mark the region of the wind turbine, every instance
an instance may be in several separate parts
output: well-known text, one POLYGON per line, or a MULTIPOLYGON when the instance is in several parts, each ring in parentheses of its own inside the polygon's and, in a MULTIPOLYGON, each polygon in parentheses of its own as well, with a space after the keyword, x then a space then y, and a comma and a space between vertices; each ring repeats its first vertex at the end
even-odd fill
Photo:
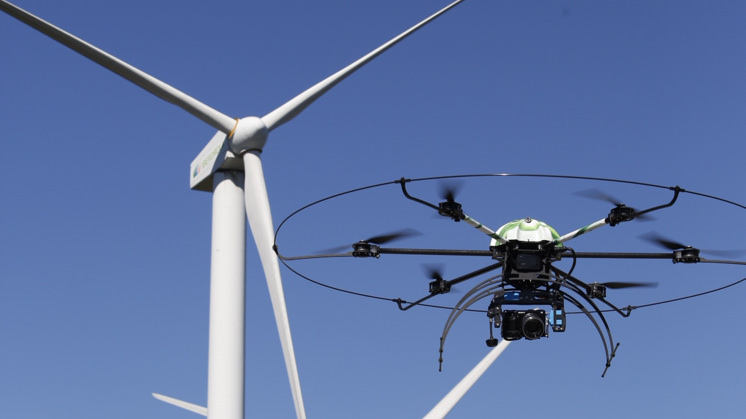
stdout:
POLYGON ((163 396, 157 398, 215 419, 242 418, 244 410, 244 382, 245 292, 246 266, 245 255, 247 218, 262 264, 269 291, 298 418, 306 418, 277 256, 272 247, 274 230, 260 156, 270 132, 291 120, 335 85, 382 53, 463 1, 455 1, 336 73, 318 83, 263 117, 233 118, 223 113, 59 28, 4 0, 0 0, 0 10, 141 87, 147 91, 183 109, 218 130, 190 166, 190 185, 193 189, 213 192, 208 373, 208 404, 206 408, 163 396))

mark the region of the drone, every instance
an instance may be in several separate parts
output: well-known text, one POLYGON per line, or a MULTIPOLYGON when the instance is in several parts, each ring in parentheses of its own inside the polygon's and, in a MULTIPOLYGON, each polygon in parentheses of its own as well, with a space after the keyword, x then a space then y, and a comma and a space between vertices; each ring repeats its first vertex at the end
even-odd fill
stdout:
POLYGON ((549 331, 557 333, 566 331, 567 317, 566 305, 570 304, 587 316, 596 328, 603 343, 606 361, 602 377, 606 374, 620 344, 614 341, 605 313, 615 313, 628 318, 635 306, 618 307, 607 299, 607 290, 638 287, 655 287, 657 283, 637 282, 585 282, 572 275, 578 259, 667 259, 675 264, 718 263, 746 265, 746 261, 710 260, 700 256, 700 249, 673 241, 651 233, 643 238, 666 248, 668 252, 651 253, 593 252, 578 252, 565 244, 573 239, 604 226, 612 227, 638 219, 646 219, 648 214, 673 206, 684 189, 678 186, 666 188, 673 194, 670 201, 642 210, 632 208, 597 190, 585 191, 582 195, 602 199, 613 204, 608 214, 599 220, 563 235, 545 222, 528 217, 510 221, 494 231, 465 213, 462 204, 456 201, 454 189, 445 189, 442 194, 443 201, 435 204, 412 195, 407 188, 410 179, 402 178, 393 183, 398 183, 404 196, 408 199, 436 211, 439 216, 467 224, 490 238, 488 250, 470 250, 406 248, 383 247, 386 243, 414 234, 411 229, 373 237, 354 243, 350 252, 344 254, 291 257, 279 256, 284 261, 314 257, 349 256, 357 258, 379 258, 385 254, 489 257, 494 261, 487 266, 446 281, 437 269, 431 269, 427 294, 412 303, 399 298, 393 300, 402 312, 421 305, 431 298, 451 292, 453 286, 487 274, 494 273, 474 286, 452 307, 440 338, 439 369, 442 369, 444 345, 449 331, 460 315, 478 302, 489 299, 486 310, 489 327, 489 335, 485 342, 488 347, 495 347, 499 343, 493 331, 500 328, 500 336, 504 341, 537 340, 549 336, 549 331), (566 272, 554 264, 563 259, 569 259, 573 262, 566 272))

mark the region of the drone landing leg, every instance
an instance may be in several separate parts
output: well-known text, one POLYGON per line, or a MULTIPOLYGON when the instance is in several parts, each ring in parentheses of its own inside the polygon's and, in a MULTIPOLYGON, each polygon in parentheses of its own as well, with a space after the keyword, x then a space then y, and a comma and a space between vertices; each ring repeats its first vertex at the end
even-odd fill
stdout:
POLYGON ((486 343, 488 347, 493 347, 497 346, 498 342, 498 339, 494 338, 493 333, 494 324, 494 320, 493 318, 489 318, 489 339, 487 339, 486 343))
POLYGON ((611 362, 615 356, 617 350, 620 344, 618 342, 612 351, 608 361, 603 372, 601 377, 603 378, 611 365, 611 362))

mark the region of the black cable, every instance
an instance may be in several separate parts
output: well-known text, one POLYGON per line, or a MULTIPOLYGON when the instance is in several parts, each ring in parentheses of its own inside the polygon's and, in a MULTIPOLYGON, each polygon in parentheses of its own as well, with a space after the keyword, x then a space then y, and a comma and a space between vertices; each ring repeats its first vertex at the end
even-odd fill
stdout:
POLYGON ((742 278, 742 279, 722 287, 695 294, 677 298, 662 301, 636 306, 628 306, 624 308, 631 310, 665 304, 669 303, 676 302, 701 296, 705 295, 726 289, 739 284, 740 283, 746 281, 746 278, 742 278))

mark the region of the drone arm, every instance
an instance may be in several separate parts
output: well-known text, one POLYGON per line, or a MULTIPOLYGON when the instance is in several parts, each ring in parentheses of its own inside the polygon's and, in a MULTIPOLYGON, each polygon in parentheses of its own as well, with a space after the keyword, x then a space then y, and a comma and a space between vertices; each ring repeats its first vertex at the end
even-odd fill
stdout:
POLYGON ((552 241, 552 244, 557 245, 561 244, 575 238, 588 232, 596 229, 608 224, 608 219, 604 218, 586 226, 571 232, 560 237, 552 241))
MULTIPOLYGON (((615 214, 616 210, 623 209, 621 208, 617 208, 611 212, 609 216, 603 219, 569 233, 554 240, 553 244, 557 245, 563 243, 579 236, 585 233, 596 229, 607 224, 613 226, 621 222, 628 221, 648 213, 672 206, 677 201, 679 193, 685 190, 677 186, 670 189, 674 190, 674 196, 670 202, 641 211, 637 211, 632 214, 627 214, 625 211, 620 214, 615 214)), ((622 207, 628 209, 627 207, 622 207)))
POLYGON ((485 226, 474 219, 464 214, 463 220, 468 224, 489 236, 497 241, 498 243, 503 244, 507 242, 506 240, 494 231, 485 226))
POLYGON ((503 266, 503 261, 496 263, 461 276, 445 282, 450 286, 463 282, 467 280, 483 274, 494 270, 503 266))
POLYGON ((335 258, 348 257, 377 257, 381 254, 421 255, 452 256, 477 256, 482 257, 487 256, 491 257, 493 253, 487 250, 469 250, 447 249, 428 249, 406 248, 384 248, 374 245, 369 245, 370 248, 368 252, 361 252, 357 253, 352 251, 344 253, 329 253, 309 255, 293 256, 286 256, 280 253, 276 244, 273 249, 280 259, 286 261, 291 261, 313 259, 335 258))
POLYGON ((398 182, 401 186, 402 191, 406 198, 424 205, 435 210, 440 214, 450 217, 457 221, 463 220, 468 224, 496 240, 501 244, 506 243, 506 240, 497 234, 496 232, 485 226, 481 223, 460 211, 460 205, 458 206, 459 210, 458 212, 445 212, 444 208, 435 205, 413 196, 409 194, 406 188, 406 183, 411 181, 403 177, 398 182))
MULTIPOLYGON (((567 280, 569 284, 572 284, 571 290, 572 289, 585 300, 592 305, 599 315, 601 315, 601 311, 588 295, 591 289, 591 286, 567 273, 560 270, 558 268, 552 267, 552 271, 559 277, 561 277, 567 280), (581 292, 581 288, 587 292, 585 293, 581 292)), ((601 301, 617 313, 624 317, 628 317, 631 313, 631 309, 627 309, 626 313, 602 297, 593 297, 601 301)))
POLYGON ((577 258, 614 259, 667 259, 671 260, 675 263, 681 262, 688 263, 710 263, 719 264, 746 265, 746 261, 722 260, 718 260, 708 259, 697 256, 693 260, 689 255, 685 254, 685 250, 676 250, 670 253, 651 253, 607 252, 575 252, 573 257, 577 258))
POLYGON ((394 254, 417 255, 427 255, 450 256, 492 256, 492 252, 487 250, 464 250, 442 249, 422 249, 400 248, 379 248, 378 251, 381 254, 394 254))
POLYGON ((551 269, 554 274, 559 280, 553 281, 572 290, 580 295, 584 295, 590 292, 591 286, 582 281, 577 278, 573 277, 570 272, 565 272, 555 267, 551 267, 551 269))
MULTIPOLYGON (((457 284, 480 275, 498 268, 502 266, 503 262, 496 263, 469 273, 448 281, 444 281, 444 290, 449 290, 452 285, 457 284)), ((400 310, 405 311, 437 295, 443 294, 449 291, 434 291, 414 302, 409 303, 405 306, 406 301, 401 299, 401 298, 394 300, 397 304, 400 310)))
POLYGON ((575 252, 573 256, 577 258, 614 259, 672 259, 673 256, 671 252, 667 253, 640 253, 618 252, 575 252))

